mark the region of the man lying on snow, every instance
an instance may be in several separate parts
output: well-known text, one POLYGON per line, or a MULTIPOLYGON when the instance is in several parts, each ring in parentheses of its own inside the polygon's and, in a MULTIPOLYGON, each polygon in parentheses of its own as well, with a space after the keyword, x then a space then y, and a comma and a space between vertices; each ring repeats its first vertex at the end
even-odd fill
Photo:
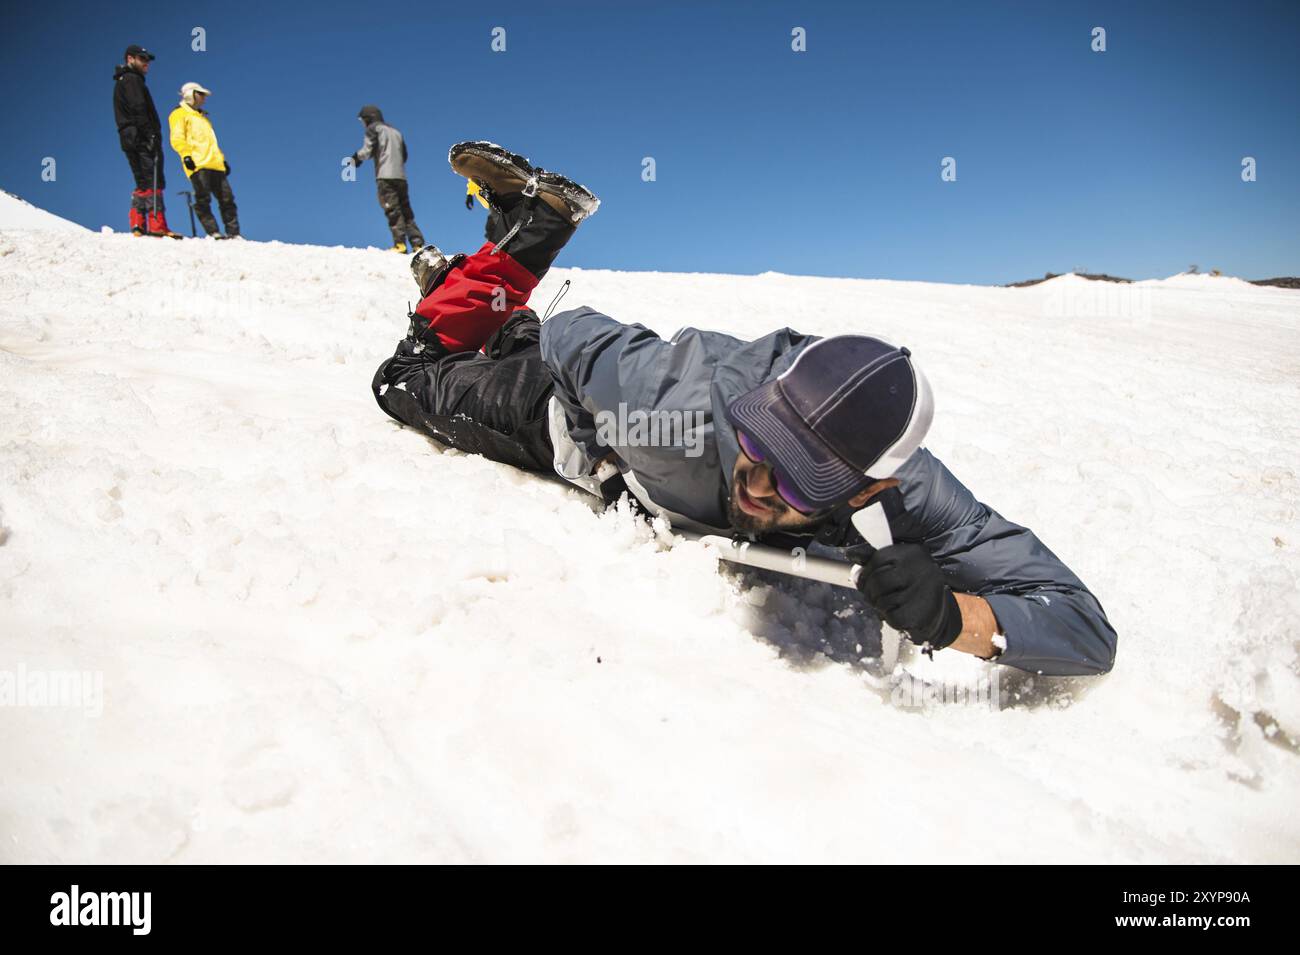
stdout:
POLYGON ((489 205, 485 243, 476 253, 448 258, 429 246, 411 261, 423 296, 404 339, 374 377, 373 391, 384 412, 446 444, 519 467, 559 475, 611 501, 626 488, 648 512, 665 515, 676 526, 791 544, 814 541, 841 549, 845 558, 863 565, 858 587, 881 618, 921 646, 955 649, 1029 671, 1062 675, 1101 674, 1112 667, 1117 637, 1098 601, 1072 572, 1027 529, 1011 523, 980 502, 921 444, 933 414, 930 390, 908 351, 865 336, 816 337, 785 328, 751 342, 689 327, 667 341, 641 325, 624 325, 587 307, 560 313, 543 323, 526 305, 530 295, 580 222, 597 210, 598 200, 583 187, 492 144, 471 141, 450 149, 451 168, 475 182, 489 205), (875 498, 884 500, 895 544, 875 550, 853 528, 849 516, 875 498), (643 430, 609 426, 635 413, 672 415, 689 429, 680 442, 647 441, 643 430))

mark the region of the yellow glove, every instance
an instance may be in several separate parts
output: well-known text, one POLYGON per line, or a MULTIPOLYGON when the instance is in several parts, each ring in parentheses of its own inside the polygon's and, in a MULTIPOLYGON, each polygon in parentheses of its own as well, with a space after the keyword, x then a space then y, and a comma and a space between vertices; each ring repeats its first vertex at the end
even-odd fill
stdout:
POLYGON ((467 182, 466 209, 472 209, 472 203, 473 199, 477 199, 482 206, 486 209, 491 207, 481 194, 479 187, 472 179, 467 182))

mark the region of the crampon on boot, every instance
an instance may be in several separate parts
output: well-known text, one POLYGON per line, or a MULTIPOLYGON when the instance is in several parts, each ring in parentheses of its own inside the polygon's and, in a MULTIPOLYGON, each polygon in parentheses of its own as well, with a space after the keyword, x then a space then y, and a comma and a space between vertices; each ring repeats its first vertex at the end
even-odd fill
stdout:
POLYGON ((516 193, 538 197, 575 225, 596 212, 599 206, 599 199, 588 189, 564 176, 532 165, 527 158, 511 152, 496 144, 484 141, 468 141, 452 145, 448 158, 453 171, 475 182, 491 206, 495 198, 516 193))

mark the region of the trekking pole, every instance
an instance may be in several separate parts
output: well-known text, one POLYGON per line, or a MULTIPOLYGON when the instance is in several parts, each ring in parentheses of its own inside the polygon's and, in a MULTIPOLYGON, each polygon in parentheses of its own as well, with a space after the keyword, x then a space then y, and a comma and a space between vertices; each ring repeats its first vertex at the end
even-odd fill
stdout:
POLYGON ((151 194, 152 209, 151 218, 147 232, 151 232, 154 223, 157 219, 158 183, 158 157, 155 155, 152 162, 153 186, 151 194))
POLYGON ((193 198, 193 193, 189 190, 179 190, 178 193, 186 197, 186 199, 191 225, 191 233, 192 237, 196 237, 196 228, 193 198))

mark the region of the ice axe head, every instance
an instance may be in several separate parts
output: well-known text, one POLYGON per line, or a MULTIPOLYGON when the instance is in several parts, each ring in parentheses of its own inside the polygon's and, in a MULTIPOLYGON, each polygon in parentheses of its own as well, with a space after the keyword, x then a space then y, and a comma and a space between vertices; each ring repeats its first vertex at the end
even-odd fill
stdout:
POLYGON ((850 521, 866 543, 877 549, 892 545, 893 540, 887 516, 882 502, 877 500, 854 512, 850 521))

